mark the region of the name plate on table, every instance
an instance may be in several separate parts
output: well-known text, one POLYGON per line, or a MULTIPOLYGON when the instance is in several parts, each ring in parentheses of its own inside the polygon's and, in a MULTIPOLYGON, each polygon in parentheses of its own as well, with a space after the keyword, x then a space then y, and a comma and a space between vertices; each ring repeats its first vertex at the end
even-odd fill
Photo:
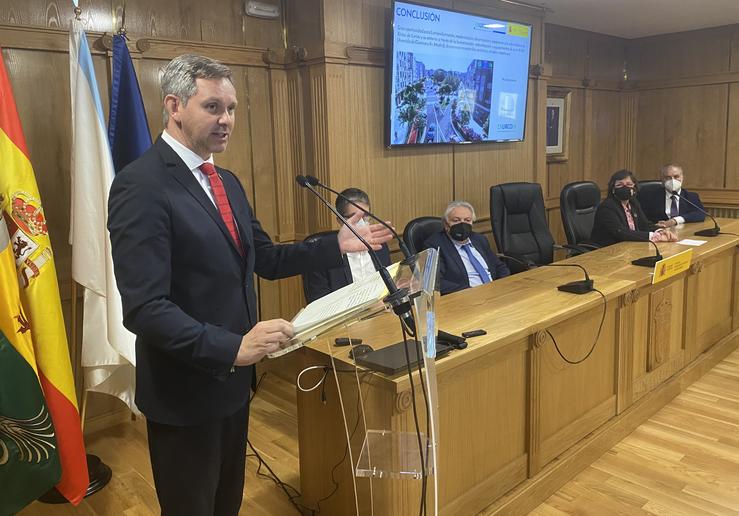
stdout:
POLYGON ((693 249, 689 249, 668 258, 658 261, 655 265, 652 284, 658 283, 685 271, 690 267, 692 259, 693 249))

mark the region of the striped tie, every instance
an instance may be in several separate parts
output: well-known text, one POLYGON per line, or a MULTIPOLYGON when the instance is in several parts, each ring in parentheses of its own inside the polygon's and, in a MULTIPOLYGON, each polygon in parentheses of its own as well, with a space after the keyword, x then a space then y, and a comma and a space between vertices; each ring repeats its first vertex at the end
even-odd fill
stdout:
POLYGON ((216 205, 221 217, 238 249, 243 256, 244 252, 236 226, 233 215, 221 178, 216 172, 214 165, 208 162, 204 162, 199 168, 206 176, 210 183, 216 205))

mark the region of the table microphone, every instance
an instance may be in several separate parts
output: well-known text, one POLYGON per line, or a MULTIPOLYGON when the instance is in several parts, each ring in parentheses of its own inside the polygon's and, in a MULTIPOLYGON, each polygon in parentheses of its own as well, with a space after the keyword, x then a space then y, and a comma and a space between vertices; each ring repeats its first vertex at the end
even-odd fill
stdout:
POLYGON ((707 211, 691 201, 686 197, 682 195, 682 189, 680 192, 674 191, 670 192, 674 195, 677 195, 680 199, 685 201, 689 204, 697 209, 707 216, 712 220, 714 224, 714 228, 710 228, 701 230, 695 232, 694 235, 698 236, 709 237, 714 237, 720 235, 720 228, 715 218, 709 213, 707 211))
POLYGON ((375 268, 389 292, 383 301, 389 304, 400 318, 407 330, 412 336, 416 335, 415 323, 411 311, 411 305, 408 295, 408 289, 399 289, 390 276, 386 268, 382 266, 376 253, 370 245, 338 211, 335 207, 324 198, 321 194, 316 191, 304 175, 298 175, 295 180, 300 186, 305 188, 312 192, 321 202, 333 212, 336 216, 364 245, 368 251, 375 268))
POLYGON ((657 262, 663 259, 663 258, 655 242, 651 241, 651 239, 647 238, 639 241, 647 241, 651 243, 655 248, 656 254, 653 256, 649 256, 636 259, 631 262, 634 265, 652 268, 656 265, 657 262))
MULTIPOLYGON (((541 267, 575 267, 579 268, 584 272, 585 278, 584 280, 577 280, 558 286, 557 289, 561 291, 576 294, 585 294, 594 291, 594 281, 590 278, 586 269, 582 266, 578 264, 557 264, 551 263, 549 264, 542 264, 541 267)), ((499 257, 510 259, 524 266, 528 271, 539 266, 530 261, 525 262, 509 255, 498 254, 499 257)))
POLYGON ((412 255, 402 239, 397 233, 394 228, 364 208, 341 193, 323 184, 315 177, 307 174, 305 177, 308 183, 312 186, 318 186, 327 190, 333 193, 364 213, 365 214, 385 227, 391 232, 398 243, 401 251, 407 261, 412 255))

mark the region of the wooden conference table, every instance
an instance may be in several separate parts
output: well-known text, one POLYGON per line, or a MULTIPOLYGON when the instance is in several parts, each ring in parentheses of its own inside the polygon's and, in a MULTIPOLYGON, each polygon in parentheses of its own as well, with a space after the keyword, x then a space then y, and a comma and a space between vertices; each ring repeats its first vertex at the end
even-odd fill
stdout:
MULTIPOLYGON (((655 253, 650 243, 621 243, 560 262, 582 264, 607 300, 605 320, 597 345, 587 360, 572 366, 561 359, 547 331, 555 338, 562 353, 570 359, 581 359, 590 350, 602 315, 603 298, 596 292, 578 296, 557 291, 557 285, 582 278, 581 270, 569 267, 544 267, 436 299, 438 328, 457 335, 469 330, 484 328, 488 335, 468 339, 469 346, 437 361, 439 408, 439 509, 441 514, 522 514, 533 508, 722 359, 739 346, 739 237, 724 234, 711 238, 693 237, 693 232, 713 224, 688 224, 679 229, 680 237, 708 241, 694 250, 690 270, 652 286, 651 269, 631 265, 630 260, 655 253)), ((356 513, 350 460, 345 454, 346 435, 333 373, 329 373, 323 389, 298 393, 300 463, 303 504, 314 507, 320 499, 321 514, 351 515, 356 513)), ((366 428, 415 431, 408 374, 389 377, 379 373, 360 372, 366 428)), ((375 349, 400 341, 398 319, 388 314, 338 329, 297 352, 302 366, 330 364, 329 349, 339 369, 354 369, 346 349, 332 345, 336 336, 360 337, 375 349)), ((420 481, 357 478, 360 514, 396 515, 419 514, 420 481)), ((356 462, 364 437, 355 374, 338 374, 352 446, 352 458, 356 462)), ((665 258, 690 248, 681 244, 658 244, 665 258)), ((718 219, 723 231, 739 234, 739 220, 718 219)), ((415 372, 419 419, 426 421, 415 372)), ((323 376, 320 370, 304 375, 304 386, 323 376)))

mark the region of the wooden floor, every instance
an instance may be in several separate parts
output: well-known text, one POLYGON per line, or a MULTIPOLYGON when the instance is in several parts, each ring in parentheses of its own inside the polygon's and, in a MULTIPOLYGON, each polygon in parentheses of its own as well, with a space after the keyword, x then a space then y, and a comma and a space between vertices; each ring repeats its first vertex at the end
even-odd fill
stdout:
MULTIPOLYGON (((736 351, 531 513, 535 516, 633 514, 676 515, 739 515, 739 351, 736 351)), ((149 465, 144 423, 137 421, 100 432, 87 438, 88 452, 98 454, 114 471, 113 480, 104 490, 84 500, 78 508, 33 504, 20 513, 25 516, 78 514, 89 515, 144 515, 159 514, 149 465)), ((285 482, 299 489, 298 445, 294 386, 272 375, 267 375, 253 404, 250 425, 250 440, 279 477, 285 482)), ((269 480, 256 475, 256 459, 250 456, 242 513, 252 515, 280 515, 297 514, 282 490, 269 480)))

